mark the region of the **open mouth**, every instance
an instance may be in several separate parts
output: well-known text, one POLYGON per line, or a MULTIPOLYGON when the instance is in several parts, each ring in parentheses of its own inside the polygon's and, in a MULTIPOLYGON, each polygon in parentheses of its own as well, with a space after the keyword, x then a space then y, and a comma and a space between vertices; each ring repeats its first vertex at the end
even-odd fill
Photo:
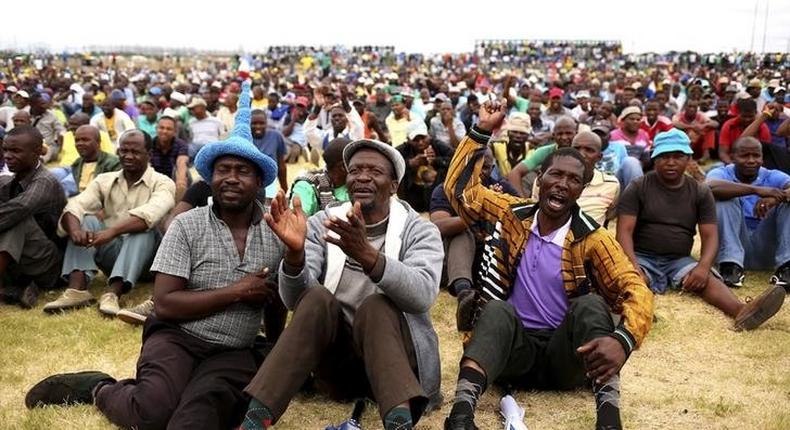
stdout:
POLYGON ((567 197, 557 194, 551 194, 547 200, 547 204, 551 209, 556 210, 560 210, 564 207, 567 202, 567 197))
POLYGON ((368 198, 372 197, 375 193, 375 191, 370 189, 357 189, 353 191, 353 195, 357 198, 368 198))

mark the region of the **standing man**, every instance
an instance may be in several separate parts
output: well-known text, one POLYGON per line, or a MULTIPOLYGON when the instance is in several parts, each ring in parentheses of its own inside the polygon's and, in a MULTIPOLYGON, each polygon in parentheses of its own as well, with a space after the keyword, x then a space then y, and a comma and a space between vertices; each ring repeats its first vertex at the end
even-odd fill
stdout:
POLYGON ((429 311, 438 294, 442 263, 442 242, 436 227, 403 202, 393 197, 405 172, 405 162, 394 148, 380 141, 360 140, 347 145, 343 153, 348 172, 347 181, 351 201, 306 219, 298 199, 290 210, 281 191, 265 220, 287 247, 279 271, 280 293, 287 307, 294 310, 291 322, 246 390, 252 397, 242 430, 265 429, 276 423, 308 376, 314 372, 319 385, 327 388, 333 398, 351 398, 368 394, 378 403, 384 430, 411 430, 426 410, 437 407, 441 402, 438 340, 431 322, 429 311))

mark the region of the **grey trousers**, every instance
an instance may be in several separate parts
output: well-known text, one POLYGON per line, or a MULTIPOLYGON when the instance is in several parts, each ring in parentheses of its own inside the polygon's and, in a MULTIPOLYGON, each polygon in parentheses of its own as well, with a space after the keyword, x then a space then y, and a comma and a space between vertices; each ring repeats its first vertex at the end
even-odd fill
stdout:
MULTIPOLYGON (((143 232, 123 235, 104 245, 97 248, 79 246, 69 241, 65 253, 61 275, 67 280, 69 275, 76 270, 84 272, 89 283, 100 269, 107 275, 110 282, 119 279, 123 281, 125 290, 131 289, 144 271, 149 268, 157 249, 160 238, 158 230, 154 228, 143 232)), ((90 231, 99 231, 105 229, 105 225, 94 216, 88 215, 82 220, 82 229, 90 231)))
POLYGON ((38 287, 47 289, 52 287, 57 277, 61 261, 61 254, 56 245, 44 233, 34 219, 30 217, 25 219, 13 227, 0 233, 0 252, 8 253, 14 263, 10 265, 8 274, 12 280, 19 280, 20 277, 24 277, 35 282, 38 287))

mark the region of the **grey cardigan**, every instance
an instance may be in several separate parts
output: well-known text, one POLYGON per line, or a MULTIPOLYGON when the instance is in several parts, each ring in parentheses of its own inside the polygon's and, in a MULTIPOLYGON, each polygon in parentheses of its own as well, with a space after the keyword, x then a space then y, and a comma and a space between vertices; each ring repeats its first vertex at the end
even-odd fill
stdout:
MULTIPOLYGON (((409 327, 417 360, 420 383, 429 399, 428 411, 440 406, 442 399, 440 389, 441 373, 437 335, 431 323, 430 310, 438 295, 444 254, 440 233, 434 224, 425 220, 404 201, 397 200, 396 204, 402 204, 408 212, 401 236, 402 243, 398 260, 387 256, 384 273, 377 286, 403 313, 409 327)), ((322 287, 326 273, 327 245, 323 237, 326 229, 322 223, 328 218, 326 211, 321 211, 309 218, 305 249, 305 267, 299 274, 292 276, 286 275, 282 263, 279 269, 279 291, 284 304, 291 310, 306 288, 322 287)))

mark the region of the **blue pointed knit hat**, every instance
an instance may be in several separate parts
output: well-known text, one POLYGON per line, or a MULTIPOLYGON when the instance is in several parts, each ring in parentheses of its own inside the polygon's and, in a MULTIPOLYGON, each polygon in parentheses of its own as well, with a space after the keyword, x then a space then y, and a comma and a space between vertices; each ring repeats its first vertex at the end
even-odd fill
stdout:
POLYGON ((252 134, 250 125, 251 119, 251 80, 245 80, 242 85, 234 127, 229 137, 224 140, 207 144, 197 154, 194 164, 201 177, 206 181, 210 181, 212 176, 214 163, 217 158, 222 156, 231 155, 246 159, 258 166, 263 179, 264 186, 271 184, 277 177, 278 168, 276 162, 252 144, 252 134))

